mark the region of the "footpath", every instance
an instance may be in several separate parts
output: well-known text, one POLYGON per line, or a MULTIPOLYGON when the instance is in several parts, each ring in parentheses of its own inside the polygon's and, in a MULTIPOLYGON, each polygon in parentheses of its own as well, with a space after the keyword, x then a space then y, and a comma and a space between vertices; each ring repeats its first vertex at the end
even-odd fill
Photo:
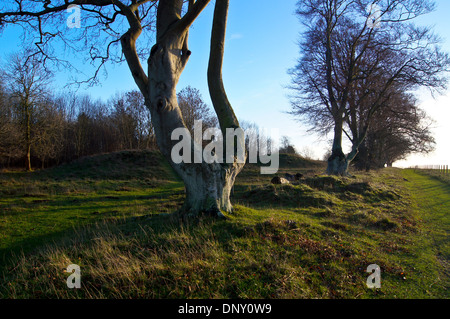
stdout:
MULTIPOLYGON (((442 266, 440 273, 439 279, 443 281, 444 286, 450 287, 450 184, 442 181, 436 178, 414 170, 410 169, 402 171, 402 176, 406 179, 405 183, 411 196, 413 203, 425 225, 425 231, 421 240, 419 249, 432 250, 435 257, 442 266)), ((450 291, 447 290, 449 295, 446 297, 450 299, 450 291)))

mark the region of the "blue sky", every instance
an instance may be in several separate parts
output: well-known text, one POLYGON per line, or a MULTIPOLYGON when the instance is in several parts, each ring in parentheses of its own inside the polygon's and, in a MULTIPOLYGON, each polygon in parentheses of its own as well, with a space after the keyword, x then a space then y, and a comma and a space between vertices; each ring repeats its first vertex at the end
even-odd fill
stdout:
MULTIPOLYGON (((286 71, 295 65, 299 54, 297 42, 302 27, 294 13, 297 0, 270 1, 266 0, 231 0, 228 24, 223 75, 225 86, 230 100, 239 119, 255 122, 261 127, 269 129, 277 129, 279 136, 288 135, 299 151, 306 147, 313 150, 317 158, 322 156, 328 146, 327 140, 331 138, 315 136, 307 133, 307 127, 297 122, 285 112, 289 110, 288 90, 284 88, 291 81, 286 71)), ((179 90, 190 85, 200 90, 206 102, 210 104, 206 74, 209 52, 210 31, 214 4, 214 0, 200 16, 192 27, 189 44, 192 55, 178 86, 179 90)), ((420 164, 450 164, 450 154, 447 139, 450 135, 450 125, 446 123, 450 116, 450 91, 435 100, 426 94, 421 95, 422 105, 436 121, 435 134, 438 142, 437 151, 429 156, 411 156, 409 160, 396 163, 401 166, 420 164)), ((125 64, 118 66, 108 66, 108 77, 102 81, 102 85, 85 89, 94 97, 106 99, 117 92, 137 89, 125 64)), ((450 53, 450 20, 447 15, 450 11, 450 0, 436 0, 438 10, 420 19, 419 23, 434 26, 434 30, 444 39, 443 48, 450 53)), ((0 59, 6 59, 9 53, 18 50, 17 29, 10 28, 5 31, 0 39, 0 59)), ((68 74, 61 73, 58 77, 58 83, 63 83, 68 74)))

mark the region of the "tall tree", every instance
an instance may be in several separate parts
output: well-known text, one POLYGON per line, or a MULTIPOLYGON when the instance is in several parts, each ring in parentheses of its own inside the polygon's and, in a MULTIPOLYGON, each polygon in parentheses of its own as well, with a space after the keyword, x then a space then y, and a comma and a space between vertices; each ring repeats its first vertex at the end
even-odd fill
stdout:
MULTIPOLYGON (((166 0, 162 1, 148 0, 48 0, 38 3, 33 0, 19 0, 3 5, 0 11, 0 30, 7 24, 19 24, 27 30, 37 32, 39 54, 46 56, 46 62, 52 61, 50 42, 54 39, 62 39, 76 33, 76 29, 69 33, 61 26, 67 7, 78 4, 86 24, 80 32, 87 41, 88 51, 92 60, 102 66, 111 58, 120 58, 120 54, 113 55, 114 44, 120 43, 125 60, 139 89, 144 96, 146 105, 150 110, 158 145, 161 151, 184 182, 186 190, 186 198, 184 206, 180 213, 183 217, 193 217, 203 213, 223 218, 223 212, 231 212, 230 192, 237 175, 242 169, 244 164, 235 155, 232 163, 175 163, 171 157, 171 151, 176 142, 171 139, 172 131, 185 127, 177 99, 176 86, 191 54, 188 48, 188 36, 190 27, 211 0, 166 0), (149 50, 138 50, 136 44, 143 31, 150 31, 156 28, 156 44, 149 50), (148 73, 144 71, 140 59, 143 55, 148 58, 148 73), (104 32, 105 37, 99 37, 98 32, 104 32), (89 32, 96 36, 88 37, 89 32)), ((208 71, 208 83, 211 97, 219 122, 222 133, 225 137, 227 129, 239 129, 239 123, 227 98, 222 79, 222 71, 229 0, 216 0, 213 20, 208 71)), ((244 138, 237 138, 237 142, 244 145, 244 138)), ((191 143, 193 153, 195 143, 191 143)), ((95 72, 94 79, 99 74, 95 72)))
POLYGON ((11 160, 17 159, 23 156, 23 150, 20 146, 20 133, 18 129, 17 117, 15 115, 8 101, 9 100, 9 96, 4 85, 4 81, 2 79, 2 74, 0 71, 0 163, 9 165, 11 160))
POLYGON ((120 148, 123 149, 133 149, 137 147, 138 142, 137 129, 138 123, 137 119, 134 115, 127 102, 126 95, 122 95, 116 97, 113 102, 113 112, 111 116, 115 127, 118 131, 117 138, 119 140, 120 148))
POLYGON ((445 72, 449 70, 450 62, 448 55, 440 51, 437 38, 429 28, 417 27, 409 21, 431 11, 434 7, 432 1, 400 0, 305 0, 298 2, 298 14, 306 28, 300 45, 302 54, 298 64, 291 72, 293 83, 292 114, 308 121, 315 130, 324 133, 333 132, 332 152, 328 160, 327 173, 341 175, 347 175, 349 163, 355 158, 359 147, 366 137, 369 128, 378 109, 387 105, 395 86, 411 92, 421 86, 436 89, 444 88, 446 83, 445 72), (350 154, 344 154, 342 147, 343 131, 347 123, 353 134, 348 136, 353 144, 350 154), (366 111, 359 116, 355 115, 361 106, 366 111))
POLYGON ((125 93, 125 97, 128 108, 132 114, 135 119, 136 123, 136 132, 138 143, 136 146, 139 149, 147 149, 155 146, 155 141, 154 130, 151 121, 151 117, 150 113, 148 109, 145 105, 145 99, 141 92, 137 90, 133 90, 125 93))
POLYGON ((36 111, 34 124, 35 130, 33 148, 35 156, 41 161, 41 167, 44 168, 47 160, 56 160, 60 157, 64 144, 64 130, 65 120, 64 115, 61 109, 59 109, 53 99, 49 99, 43 102, 36 111))
POLYGON ((10 102, 19 118, 22 135, 22 141, 25 157, 25 164, 28 171, 32 171, 31 160, 31 149, 36 140, 40 132, 35 128, 36 116, 39 109, 48 101, 49 95, 49 86, 51 78, 51 74, 41 66, 41 61, 34 56, 28 56, 28 49, 24 52, 12 55, 4 73, 4 78, 7 79, 7 86, 10 92, 10 102))

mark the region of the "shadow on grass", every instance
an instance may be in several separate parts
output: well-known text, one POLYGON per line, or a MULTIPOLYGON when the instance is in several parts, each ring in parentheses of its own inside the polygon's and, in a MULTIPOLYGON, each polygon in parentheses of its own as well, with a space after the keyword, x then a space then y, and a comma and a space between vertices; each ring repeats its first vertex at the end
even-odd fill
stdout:
MULTIPOLYGON (((94 223, 74 226, 70 228, 45 235, 30 236, 25 239, 16 242, 7 248, 0 249, 0 279, 3 274, 11 273, 16 265, 18 260, 21 256, 37 255, 42 251, 49 248, 65 248, 64 251, 71 251, 70 247, 75 241, 78 246, 78 244, 89 245, 98 230, 108 232, 112 235, 124 234, 139 237, 138 233, 145 227, 150 227, 155 238, 165 238, 162 235, 173 232, 182 231, 196 232, 198 228, 206 226, 211 228, 214 233, 214 237, 225 247, 229 247, 227 243, 234 236, 241 236, 246 233, 234 223, 229 223, 227 220, 223 221, 208 217, 204 217, 196 220, 188 221, 182 220, 174 214, 149 214, 151 215, 123 217, 116 219, 107 218, 98 220, 94 223)), ((153 243, 156 246, 163 247, 169 243, 163 240, 153 243)))
MULTIPOLYGON (((60 211, 86 211, 91 213, 97 210, 114 209, 129 207, 131 202, 143 202, 151 200, 158 200, 159 203, 168 203, 177 199, 184 199, 184 192, 179 191, 175 192, 171 190, 167 190, 166 192, 159 192, 153 195, 130 195, 124 196, 120 195, 112 196, 98 196, 86 198, 71 197, 63 199, 51 200, 40 203, 34 203, 12 202, 13 206, 21 206, 25 208, 41 208, 42 211, 46 213, 56 213, 60 211), (91 204, 90 206, 86 206, 86 204, 91 204)), ((2 213, 3 216, 12 216, 17 214, 17 212, 11 211, 7 206, 9 205, 3 205, 4 209, 2 213)))

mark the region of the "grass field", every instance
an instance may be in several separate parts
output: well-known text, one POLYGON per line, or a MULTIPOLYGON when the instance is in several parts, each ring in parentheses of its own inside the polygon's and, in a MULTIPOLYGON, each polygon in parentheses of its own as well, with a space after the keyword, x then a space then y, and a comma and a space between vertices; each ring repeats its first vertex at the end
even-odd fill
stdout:
POLYGON ((414 169, 414 172, 432 177, 443 182, 448 183, 450 184, 450 174, 442 171, 437 170, 425 169, 414 169))
POLYGON ((248 165, 238 177, 232 200, 236 211, 225 221, 204 220, 181 223, 170 215, 183 203, 184 187, 158 152, 129 151, 86 158, 55 168, 31 173, 9 172, 0 174, 0 298, 449 298, 449 271, 450 185, 411 170, 388 169, 366 173, 357 173, 352 179, 320 176, 324 169, 323 163, 308 161, 296 156, 282 156, 280 174, 300 172, 306 176, 298 183, 289 185, 270 185, 271 176, 260 175, 257 165, 248 165), (67 289, 65 268, 72 263, 81 266, 82 289, 67 289), (376 290, 367 289, 367 267, 374 263, 381 267, 382 287, 376 290))

